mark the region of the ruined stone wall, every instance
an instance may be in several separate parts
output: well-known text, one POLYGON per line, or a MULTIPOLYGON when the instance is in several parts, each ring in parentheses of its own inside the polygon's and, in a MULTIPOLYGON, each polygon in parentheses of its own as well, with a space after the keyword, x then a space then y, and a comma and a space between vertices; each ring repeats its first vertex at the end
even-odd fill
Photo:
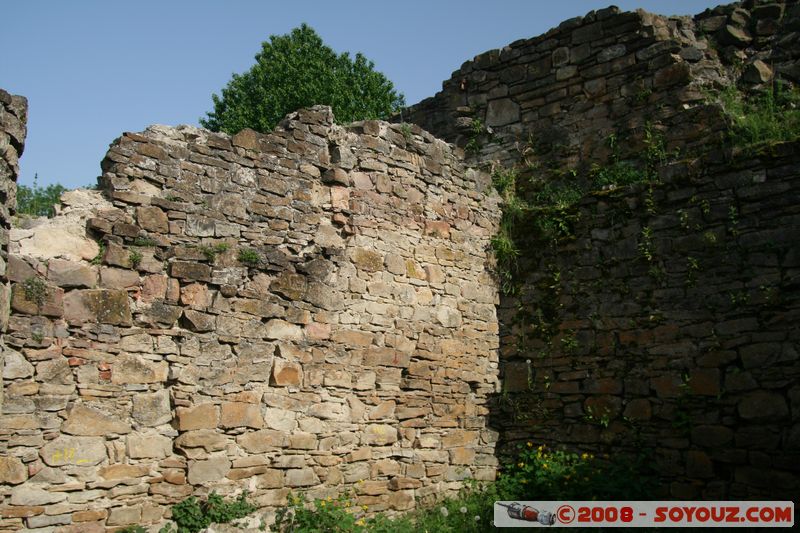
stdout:
POLYGON ((733 161, 702 159, 672 165, 661 170, 662 185, 595 193, 585 197, 573 215, 573 238, 561 242, 532 238, 523 245, 521 288, 517 296, 503 298, 500 310, 504 393, 498 398, 493 417, 505 444, 526 440, 620 456, 644 454, 662 479, 664 497, 721 499, 756 498, 796 499, 800 494, 798 450, 800 443, 800 331, 797 326, 800 315, 800 213, 796 200, 800 191, 800 160, 797 143, 772 146, 759 156, 741 155, 733 161))
POLYGON ((662 17, 643 12, 623 13, 612 7, 566 21, 543 35, 479 55, 454 72, 438 94, 404 110, 402 117, 465 149, 468 162, 517 171, 520 197, 548 180, 592 190, 593 165, 601 169, 619 161, 641 166, 648 159, 647 148, 663 140, 665 149, 655 156, 679 159, 702 156, 689 167, 671 166, 656 188, 589 193, 576 212, 563 213, 564 230, 576 238, 556 245, 537 233, 534 217, 516 223, 521 252, 518 296, 501 297, 501 366, 504 386, 490 423, 501 430, 501 445, 527 440, 615 454, 655 450, 656 464, 669 497, 790 497, 798 495, 797 356, 797 210, 798 162, 791 144, 753 157, 723 155, 723 139, 730 124, 709 93, 735 84, 742 92, 770 86, 776 76, 800 83, 800 5, 792 2, 744 2, 718 7, 693 17, 662 17))
POLYGON ((500 49, 488 51, 463 64, 436 95, 406 109, 396 119, 415 123, 437 136, 464 148, 472 163, 489 162, 529 169, 543 179, 566 178, 571 171, 586 172, 594 164, 604 164, 612 157, 636 160, 647 146, 647 132, 663 135, 667 151, 703 152, 720 139, 727 125, 718 105, 708 102, 708 91, 738 84, 749 88, 770 82, 775 72, 795 82, 800 81, 800 48, 796 31, 800 26, 800 8, 794 0, 753 7, 752 2, 722 6, 693 17, 664 17, 640 11, 621 13, 615 6, 565 21, 539 37, 516 41, 500 49), (618 141, 611 147, 610 135, 618 141))
MULTIPOLYGON (((19 158, 22 154, 27 131, 27 100, 21 96, 11 95, 0 88, 0 369, 4 362, 4 333, 7 329, 9 310, 9 286, 6 273, 7 267, 9 232, 12 218, 16 210, 16 182, 19 171, 19 158)), ((0 458, 0 471, 13 466, 6 466, 4 458, 0 458)), ((0 414, 3 410, 3 392, 0 390, 0 414)))
POLYGON ((159 523, 171 504, 193 494, 250 492, 255 503, 268 508, 283 504, 290 489, 322 498, 352 489, 370 511, 413 508, 416 498, 455 490, 464 478, 493 479, 495 434, 487 428, 488 396, 498 390, 496 288, 489 271, 488 241, 498 228, 497 196, 486 195, 486 177, 465 169, 447 145, 419 129, 368 121, 345 128, 333 125, 328 107, 295 112, 269 136, 246 130, 232 137, 187 127, 152 127, 140 134, 127 133, 113 143, 103 164, 102 192, 78 191, 65 196, 61 216, 32 228, 14 231, 9 272, 13 296, 4 379, 6 398, 0 445, 17 469, 2 480, 0 511, 3 529, 60 525, 59 531, 102 531, 105 526, 159 523), (42 287, 41 297, 23 290, 27 279, 42 287))

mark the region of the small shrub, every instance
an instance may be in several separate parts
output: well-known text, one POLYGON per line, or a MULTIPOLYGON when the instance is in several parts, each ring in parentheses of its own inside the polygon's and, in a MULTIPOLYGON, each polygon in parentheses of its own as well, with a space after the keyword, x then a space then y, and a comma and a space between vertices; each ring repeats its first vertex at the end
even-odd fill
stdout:
POLYGON ((654 489, 654 477, 650 474, 645 457, 611 459, 606 457, 602 460, 589 453, 576 453, 559 450, 549 450, 545 446, 533 447, 532 442, 518 448, 518 455, 514 461, 506 461, 496 483, 499 499, 536 500, 566 499, 583 500, 627 500, 649 499, 654 489))
POLYGON ((406 141, 411 140, 412 136, 411 126, 409 123, 403 122, 400 126, 401 131, 406 141))
POLYGON ((218 243, 210 247, 206 245, 200 247, 199 249, 201 252, 209 262, 215 261, 217 255, 225 252, 229 249, 229 245, 226 243, 218 243))
POLYGON ((138 268, 143 260, 143 255, 140 251, 136 250, 132 250, 129 254, 129 260, 133 268, 138 268))
MULTIPOLYGON (((245 517, 253 512, 258 508, 247 500, 247 491, 234 500, 226 501, 223 497, 212 492, 204 503, 192 496, 172 507, 172 519, 177 526, 177 533, 196 533, 214 523, 227 523, 245 517)), ((173 531, 170 526, 166 526, 160 531, 167 533, 173 531)))
POLYGON ((475 118, 471 121, 470 132, 468 140, 464 150, 468 154, 477 154, 480 150, 480 146, 479 139, 483 134, 488 132, 488 130, 480 119, 475 118))
POLYGON ((249 248, 241 248, 238 253, 238 261, 246 265, 253 267, 260 265, 262 259, 259 253, 255 249, 249 248))
POLYGON ((341 495, 337 498, 316 499, 313 503, 309 503, 303 494, 290 494, 289 499, 289 505, 277 512, 274 527, 278 532, 309 533, 323 531, 361 531, 367 522, 363 517, 366 509, 355 505, 350 498, 345 495, 341 495))

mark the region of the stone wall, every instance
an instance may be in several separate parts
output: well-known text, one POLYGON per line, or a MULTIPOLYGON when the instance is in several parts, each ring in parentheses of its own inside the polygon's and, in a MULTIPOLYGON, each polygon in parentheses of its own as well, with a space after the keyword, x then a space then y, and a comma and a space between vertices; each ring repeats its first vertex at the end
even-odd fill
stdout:
POLYGON ((693 161, 663 170, 663 184, 652 189, 626 188, 591 193, 564 221, 574 240, 557 244, 536 233, 533 219, 517 222, 521 243, 519 295, 500 298, 502 389, 490 423, 501 430, 501 447, 525 440, 613 454, 633 454, 654 449, 666 496, 685 498, 779 497, 789 499, 800 491, 797 473, 798 406, 797 267, 798 218, 792 198, 797 196, 798 161, 789 145, 766 150, 757 157, 733 156, 721 148, 730 123, 708 91, 734 85, 744 92, 769 86, 777 75, 789 82, 800 83, 800 5, 791 1, 770 3, 746 2, 717 7, 693 17, 662 17, 643 12, 623 13, 612 7, 566 21, 545 34, 481 54, 458 69, 436 95, 404 110, 402 117, 463 148, 469 162, 492 169, 515 169, 528 186, 551 182, 590 190, 592 170, 621 162, 642 165, 648 146, 665 141, 660 156, 693 161))
POLYGON ((516 164, 535 170, 540 176, 563 178, 571 170, 583 172, 613 155, 622 159, 637 159, 647 143, 647 129, 664 135, 668 151, 701 152, 720 139, 727 125, 718 105, 708 102, 707 91, 737 84, 747 88, 770 82, 775 70, 789 80, 800 81, 800 48, 796 31, 800 26, 800 8, 794 0, 755 7, 749 2, 721 6, 693 17, 664 17, 642 11, 620 12, 615 6, 565 21, 539 37, 516 41, 500 49, 488 51, 463 64, 444 84, 441 92, 409 108, 395 119, 415 123, 441 138, 465 148, 469 161, 499 163, 506 167, 516 164), (609 144, 611 134, 618 140, 614 148, 609 144))
POLYGON ((499 426, 505 444, 525 439, 613 455, 646 453, 664 481, 664 497, 712 499, 771 498, 790 500, 800 497, 800 385, 800 284, 800 214, 796 200, 800 191, 800 145, 792 143, 772 147, 759 156, 741 155, 730 162, 708 158, 675 164, 661 171, 662 185, 595 193, 584 198, 575 214, 572 239, 557 244, 532 237, 524 246, 520 295, 503 299, 500 310, 504 393, 498 400, 492 421, 499 426))
MULTIPOLYGON (((27 100, 23 97, 10 94, 0 88, 0 368, 2 368, 4 350, 4 333, 7 327, 9 314, 9 286, 6 273, 7 267, 9 232, 12 218, 16 210, 16 182, 19 171, 19 158, 22 154, 27 131, 27 100)), ((0 389, 0 413, 3 413, 3 391, 0 389)), ((0 470, 7 468, 3 463, 0 470)))
POLYGON ((333 125, 330 109, 319 107, 292 114, 269 136, 246 130, 232 137, 188 127, 152 127, 140 134, 127 133, 113 143, 103 163, 102 192, 78 191, 66 195, 60 216, 12 234, 12 310, 3 383, 6 395, 0 444, 10 467, 3 471, 0 510, 2 528, 62 526, 59 531, 103 531, 105 526, 159 523, 170 505, 192 494, 251 492, 252 499, 266 509, 283 504, 290 489, 323 497, 351 490, 371 511, 411 509, 416 499, 457 489, 464 478, 493 479, 495 433, 487 428, 488 396, 498 390, 496 288, 489 270, 488 243, 498 224, 497 196, 486 195, 487 177, 465 168, 447 145, 419 129, 368 121, 345 128, 333 125))

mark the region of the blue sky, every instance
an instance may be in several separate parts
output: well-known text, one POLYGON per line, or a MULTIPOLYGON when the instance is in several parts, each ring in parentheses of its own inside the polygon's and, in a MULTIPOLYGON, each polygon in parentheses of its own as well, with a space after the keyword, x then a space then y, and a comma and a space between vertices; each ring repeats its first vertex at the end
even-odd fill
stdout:
MULTIPOLYGON (((445 79, 465 61, 486 50, 501 47, 517 39, 539 35, 563 20, 609 5, 609 1, 577 0, 546 1, 516 0, 490 2, 417 0, 396 2, 362 1, 281 1, 141 0, 127 2, 109 0, 61 1, 26 0, 6 3, 2 8, 3 27, 0 36, 0 88, 28 97, 30 106, 27 144, 21 163, 20 183, 30 185, 36 172, 41 184, 59 182, 70 188, 95 183, 108 145, 124 131, 140 131, 150 124, 195 124, 211 107, 211 96, 227 83, 232 73, 249 69, 260 46, 271 34, 282 34, 307 21, 336 52, 363 52, 405 95, 409 105, 437 92, 445 79)), ((666 14, 694 14, 719 3, 701 0, 680 1, 628 0, 615 3, 624 10, 639 8, 666 14)))

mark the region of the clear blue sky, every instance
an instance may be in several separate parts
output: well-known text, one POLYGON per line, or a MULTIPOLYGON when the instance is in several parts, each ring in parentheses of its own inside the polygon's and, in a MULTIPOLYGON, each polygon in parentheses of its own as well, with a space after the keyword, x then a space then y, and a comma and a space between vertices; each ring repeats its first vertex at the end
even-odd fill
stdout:
MULTIPOLYGON (((20 183, 30 185, 38 172, 40 184, 59 182, 70 188, 95 183, 100 171, 99 165, 110 143, 124 131, 140 131, 150 124, 194 124, 211 108, 211 94, 220 91, 233 73, 248 70, 260 45, 271 34, 285 34, 304 21, 311 25, 336 52, 363 52, 405 95, 409 105, 434 94, 463 62, 484 51, 542 33, 566 19, 609 5, 609 1, 582 0, 538 1, 514 0, 493 2, 418 0, 393 2, 367 1, 216 1, 206 0, 66 1, 20 0, 5 3, 1 8, 3 24, 0 33, 0 88, 29 98, 29 134, 21 165, 20 183)), ((695 14, 718 3, 705 0, 670 1, 626 0, 615 4, 627 11, 639 7, 664 14, 695 14)))

